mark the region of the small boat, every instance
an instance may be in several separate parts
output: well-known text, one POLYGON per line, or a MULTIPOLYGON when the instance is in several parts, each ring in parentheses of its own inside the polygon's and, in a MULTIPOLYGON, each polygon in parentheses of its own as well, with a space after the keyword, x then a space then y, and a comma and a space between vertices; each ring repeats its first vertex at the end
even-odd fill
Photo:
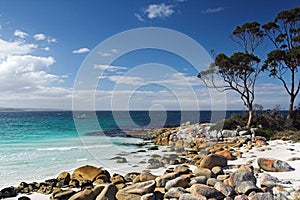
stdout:
POLYGON ((86 115, 84 114, 77 116, 77 119, 86 119, 86 115))

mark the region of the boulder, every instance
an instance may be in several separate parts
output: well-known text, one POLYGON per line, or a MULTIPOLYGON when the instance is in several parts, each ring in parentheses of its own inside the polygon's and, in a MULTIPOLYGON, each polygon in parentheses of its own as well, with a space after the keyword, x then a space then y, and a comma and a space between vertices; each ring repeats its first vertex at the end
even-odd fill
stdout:
POLYGON ((210 169, 200 168, 195 168, 193 172, 195 175, 196 176, 204 176, 208 179, 212 177, 213 175, 213 174, 210 169))
POLYGON ((240 195, 235 196, 234 200, 248 200, 248 196, 244 194, 240 195))
POLYGON ((253 173, 254 172, 243 172, 237 171, 233 173, 232 173, 229 178, 229 185, 233 187, 234 188, 239 185, 241 184, 241 182, 245 181, 249 181, 253 183, 253 185, 256 185, 256 178, 253 173))
POLYGON ((174 173, 168 173, 156 178, 155 180, 156 184, 156 187, 165 187, 166 183, 170 180, 174 179, 180 176, 180 173, 176 172, 172 172, 174 173))
POLYGON ((50 199, 57 200, 67 200, 76 193, 75 191, 71 190, 59 190, 58 192, 54 192, 51 196, 50 199))
POLYGON ((234 189, 230 186, 225 184, 222 182, 217 182, 214 186, 215 190, 216 189, 226 196, 233 196, 235 193, 234 189))
POLYGON ((32 200, 30 198, 26 196, 21 196, 23 197, 19 197, 18 200, 32 200))
POLYGON ((199 194, 196 196, 197 195, 193 195, 186 193, 187 194, 182 194, 179 198, 179 200, 206 200, 208 199, 204 196, 199 194))
POLYGON ((15 197, 17 196, 17 192, 15 188, 13 187, 9 187, 2 189, 0 192, 0 199, 5 198, 11 197, 15 197))
POLYGON ((224 150, 216 152, 216 154, 224 156, 226 158, 228 159, 226 160, 235 160, 236 158, 237 157, 233 156, 231 152, 227 150, 224 150))
POLYGON ((274 198, 272 194, 268 193, 256 193, 252 195, 249 195, 248 199, 251 200, 274 200, 274 198))
POLYGON ((216 154, 211 154, 209 155, 200 162, 200 167, 205 168, 211 169, 216 166, 224 167, 227 166, 227 160, 224 156, 216 154))
POLYGON ((205 196, 207 198, 224 199, 226 197, 221 192, 212 187, 202 184, 195 184, 190 187, 190 192, 191 194, 196 196, 199 195, 205 196))
POLYGON ((191 172, 188 166, 184 165, 177 165, 179 166, 175 166, 174 171, 175 172, 179 172, 181 174, 187 174, 191 172))
POLYGON ((109 184, 105 186, 101 192, 97 197, 96 200, 108 200, 106 199, 112 200, 116 200, 116 194, 118 191, 117 187, 113 184, 109 184))
POLYGON ((155 200, 156 199, 155 194, 151 193, 147 194, 144 195, 140 197, 142 198, 139 200, 155 200))
POLYGON ((273 172, 282 172, 293 171, 294 169, 286 162, 281 160, 266 158, 258 158, 257 160, 258 166, 262 169, 266 171, 273 172))
POLYGON ((178 187, 187 188, 189 185, 188 181, 182 177, 181 176, 174 179, 170 180, 166 183, 165 188, 167 190, 171 189, 173 187, 178 187))
POLYGON ((108 178, 108 181, 110 177, 108 172, 107 171, 100 168, 95 167, 93 166, 88 165, 77 168, 72 175, 72 179, 75 179, 81 182, 85 180, 89 180, 93 182, 94 182, 99 176, 104 175, 108 178))
POLYGON ((168 199, 172 198, 176 198, 178 199, 181 195, 186 193, 185 189, 180 187, 173 187, 175 188, 171 188, 165 193, 164 198, 168 199))
POLYGON ((104 188, 103 186, 99 186, 97 187, 96 187, 92 189, 84 189, 84 190, 77 193, 70 197, 69 200, 95 200, 96 198, 101 192, 104 188))
POLYGON ((61 186, 68 185, 71 179, 71 177, 69 173, 67 172, 63 172, 59 174, 57 178, 57 179, 59 182, 61 186))
POLYGON ((124 177, 125 181, 128 182, 133 182, 133 181, 136 177, 140 175, 140 173, 134 172, 130 172, 132 173, 127 173, 124 177))
POLYGON ((139 182, 143 182, 147 181, 154 180, 158 177, 149 172, 143 172, 133 180, 134 183, 139 182))
POLYGON ((114 174, 110 179, 111 183, 116 184, 114 185, 121 183, 125 183, 125 180, 123 176, 118 174, 114 174))
POLYGON ((260 183, 261 187, 265 186, 266 187, 273 187, 277 186, 280 182, 279 179, 266 173, 262 174, 262 175, 260 179, 260 183))
POLYGON ((141 196, 145 194, 154 192, 155 187, 156 183, 154 180, 150 180, 145 182, 137 183, 130 185, 123 189, 118 192, 129 194, 136 194, 141 195, 141 196))
POLYGON ((239 194, 247 194, 247 195, 251 193, 252 191, 257 192, 259 191, 259 188, 251 181, 244 181, 240 182, 235 188, 235 191, 239 194))

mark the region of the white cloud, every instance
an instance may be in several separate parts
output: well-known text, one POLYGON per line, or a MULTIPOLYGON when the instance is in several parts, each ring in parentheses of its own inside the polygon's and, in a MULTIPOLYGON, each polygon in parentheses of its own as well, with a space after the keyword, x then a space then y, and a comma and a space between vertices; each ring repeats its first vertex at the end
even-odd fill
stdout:
POLYGON ((121 70, 125 70, 128 68, 119 66, 103 65, 94 65, 95 70, 96 69, 100 69, 104 71, 113 72, 121 70))
POLYGON ((50 47, 46 47, 42 48, 42 50, 49 51, 50 49, 50 47))
POLYGON ((116 83, 116 84, 120 84, 135 85, 143 85, 144 83, 144 79, 140 77, 128 76, 109 76, 108 79, 116 83))
POLYGON ((14 36, 24 39, 25 38, 29 35, 28 34, 24 32, 17 29, 16 29, 14 33, 14 36))
POLYGON ((46 34, 40 33, 39 34, 35 34, 34 37, 35 40, 40 41, 44 41, 45 40, 49 43, 51 43, 56 42, 56 38, 55 38, 48 36, 44 35, 46 34))
POLYGON ((159 18, 163 18, 171 16, 174 12, 174 5, 167 5, 163 3, 159 4, 150 4, 145 11, 146 14, 149 19, 159 18))
POLYGON ((41 33, 40 34, 36 34, 34 35, 34 39, 38 41, 45 40, 46 40, 46 35, 41 33))
MULTIPOLYGON (((4 107, 29 108, 53 108, 57 107, 64 108, 62 106, 70 108, 71 100, 70 89, 56 86, 64 82, 65 76, 56 75, 50 72, 50 67, 55 63, 55 59, 50 56, 39 56, 33 55, 33 50, 36 50, 38 46, 35 44, 26 43, 26 41, 7 41, 0 38, 0 106, 4 107)), ((46 46, 43 50, 50 50, 46 46)), ((16 31, 16 35, 22 36, 16 31)))
POLYGON ((223 11, 225 9, 222 7, 219 7, 215 8, 209 8, 206 10, 202 10, 201 13, 204 14, 215 13, 223 11))
POLYGON ((89 52, 91 50, 87 48, 82 48, 78 49, 71 52, 75 54, 80 54, 89 52))
POLYGON ((34 49, 37 48, 37 45, 33 44, 30 44, 24 43, 20 41, 9 42, 4 40, 0 39, 0 58, 2 58, 6 56, 14 54, 15 55, 23 55, 29 53, 34 49))

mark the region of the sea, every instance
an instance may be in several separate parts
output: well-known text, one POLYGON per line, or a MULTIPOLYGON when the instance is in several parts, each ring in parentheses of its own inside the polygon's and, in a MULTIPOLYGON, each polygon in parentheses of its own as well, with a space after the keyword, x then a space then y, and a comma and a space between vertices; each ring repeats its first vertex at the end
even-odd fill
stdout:
POLYGON ((82 111, 78 111, 74 112, 68 111, 26 111, 22 112, 0 112, 0 189, 9 186, 16 186, 23 181, 27 182, 40 181, 56 177, 61 171, 68 171, 70 172, 80 166, 88 164, 106 168, 113 168, 119 167, 111 158, 122 155, 126 155, 140 149, 138 145, 142 140, 138 138, 126 137, 126 132, 134 130, 177 126, 188 121, 191 123, 205 123, 217 121, 234 113, 240 113, 243 111, 229 111, 225 112, 219 111, 214 112, 208 111, 103 111, 92 112, 82 111))

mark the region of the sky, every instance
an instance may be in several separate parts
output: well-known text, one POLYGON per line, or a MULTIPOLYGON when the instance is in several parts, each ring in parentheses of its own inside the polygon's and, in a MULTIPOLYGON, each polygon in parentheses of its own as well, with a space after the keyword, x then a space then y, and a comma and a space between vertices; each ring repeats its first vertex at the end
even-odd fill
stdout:
MULTIPOLYGON (((178 110, 183 109, 190 110, 199 109, 203 110, 218 109, 245 109, 239 96, 232 92, 220 93, 206 88, 197 77, 198 73, 209 65, 211 50, 228 54, 242 50, 229 38, 230 34, 237 26, 247 22, 257 21, 262 24, 274 19, 278 12, 300 6, 300 0, 281 1, 277 0, 258 0, 248 1, 226 0, 78 0, 0 0, 0 107, 13 108, 73 109, 122 110, 149 110, 153 109, 178 110)), ((288 96, 279 82, 270 78, 266 74, 262 74, 257 82, 255 103, 263 105, 266 109, 279 105, 284 109, 288 108, 288 96)), ((266 42, 258 53, 263 59, 272 46, 266 42)))

